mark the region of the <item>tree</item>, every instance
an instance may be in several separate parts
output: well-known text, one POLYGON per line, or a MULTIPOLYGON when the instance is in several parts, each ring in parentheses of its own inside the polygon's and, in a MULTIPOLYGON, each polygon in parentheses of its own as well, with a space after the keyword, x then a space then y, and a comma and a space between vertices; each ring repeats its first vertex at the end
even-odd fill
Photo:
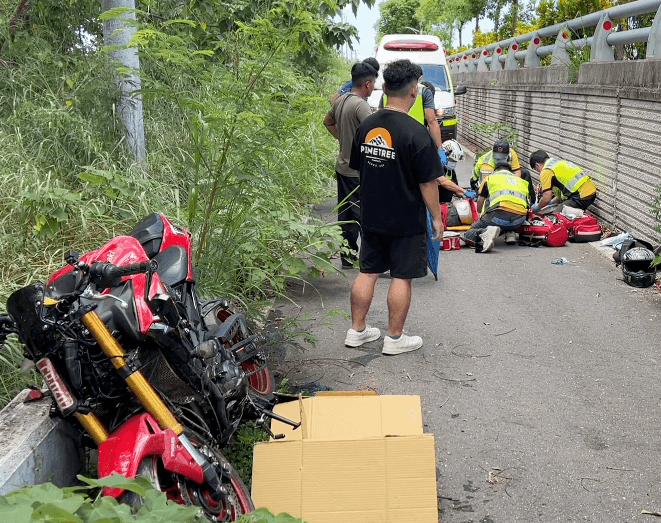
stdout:
POLYGON ((105 15, 103 23, 104 43, 112 49, 109 56, 111 61, 118 64, 114 82, 120 87, 121 95, 118 110, 122 122, 125 128, 125 135, 127 144, 132 155, 138 164, 143 164, 146 158, 142 98, 138 93, 142 84, 139 75, 140 65, 136 47, 130 44, 131 38, 136 31, 135 22, 135 0, 102 0, 102 10, 105 15))
POLYGON ((377 40, 387 34, 410 34, 420 32, 423 28, 421 22, 416 16, 416 12, 419 6, 419 0, 387 0, 379 5, 380 15, 374 27, 377 32, 377 40))
POLYGON ((416 13, 419 19, 430 27, 447 26, 456 26, 458 31, 459 39, 459 46, 462 47, 462 32, 465 25, 474 18, 478 18, 484 9, 487 0, 447 0, 441 3, 436 0, 421 0, 420 6, 416 13))

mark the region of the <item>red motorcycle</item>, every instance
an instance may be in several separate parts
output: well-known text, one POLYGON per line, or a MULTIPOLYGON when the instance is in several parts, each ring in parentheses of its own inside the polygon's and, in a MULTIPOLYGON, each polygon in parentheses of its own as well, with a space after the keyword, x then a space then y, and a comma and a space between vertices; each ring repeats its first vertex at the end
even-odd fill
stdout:
MULTIPOLYGON (((98 249, 80 256, 74 250, 66 254, 67 266, 55 273, 46 286, 41 281, 15 291, 7 300, 8 315, 0 315, 0 347, 9 333, 16 333, 25 346, 25 357, 35 362, 53 397, 52 413, 68 419, 76 418, 84 430, 83 445, 97 448, 99 478, 117 472, 127 477, 148 476, 154 486, 176 502, 199 506, 212 521, 234 521, 254 508, 246 487, 221 451, 246 415, 258 416, 260 425, 270 416, 295 426, 300 425, 271 413, 272 379, 258 345, 260 338, 249 331, 244 315, 232 312, 224 301, 216 300, 201 305, 195 293, 189 233, 172 225, 162 214, 147 216, 128 236, 117 236, 98 249)), ((140 496, 120 488, 105 488, 103 493, 135 505, 141 504, 140 496)))

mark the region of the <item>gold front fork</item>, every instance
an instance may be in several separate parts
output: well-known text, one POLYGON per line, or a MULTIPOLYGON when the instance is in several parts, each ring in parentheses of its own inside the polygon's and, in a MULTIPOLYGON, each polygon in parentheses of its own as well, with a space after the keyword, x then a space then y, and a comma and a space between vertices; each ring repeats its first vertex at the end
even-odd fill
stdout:
POLYGON ((85 414, 76 411, 75 416, 81 424, 91 436, 97 445, 105 441, 109 436, 107 429, 94 413, 92 412, 85 414))
POLYGON ((144 376, 139 370, 131 370, 125 360, 125 352, 96 312, 90 311, 82 316, 82 321, 99 344, 105 355, 109 358, 113 365, 146 410, 156 418, 162 428, 170 428, 178 435, 183 434, 184 428, 174 417, 167 406, 144 376))

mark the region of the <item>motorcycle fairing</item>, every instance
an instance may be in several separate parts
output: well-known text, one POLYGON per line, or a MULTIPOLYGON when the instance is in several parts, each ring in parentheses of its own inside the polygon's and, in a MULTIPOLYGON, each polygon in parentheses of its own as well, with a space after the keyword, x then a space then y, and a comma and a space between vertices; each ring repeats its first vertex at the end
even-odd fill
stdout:
POLYGON ((17 327, 20 340, 25 344, 28 353, 33 361, 40 359, 48 353, 48 349, 56 346, 54 323, 56 318, 50 318, 50 321, 44 321, 49 312, 44 306, 44 285, 41 281, 19 289, 11 294, 7 301, 7 311, 14 321, 17 327))
MULTIPOLYGON (((118 266, 133 264, 149 260, 140 242, 136 238, 129 236, 117 236, 106 243, 98 249, 84 254, 80 256, 80 261, 90 264, 96 261, 112 263, 118 266)), ((144 273, 123 277, 123 282, 131 280, 133 287, 133 298, 137 315, 140 332, 145 335, 153 323, 160 320, 152 312, 144 299, 147 277, 144 273)), ((65 275, 74 269, 71 265, 67 265, 53 274, 48 283, 48 291, 49 295, 60 287, 67 287, 61 283, 72 277, 65 275), (61 277, 63 279, 55 284, 61 277)), ((158 275, 153 274, 149 297, 153 298, 156 294, 165 293, 165 289, 158 275)), ((106 289, 101 294, 108 294, 110 290, 106 289)))
MULTIPOLYGON (((131 417, 98 446, 98 478, 107 477, 115 471, 128 479, 136 476, 139 466, 143 459, 149 456, 160 456, 165 469, 179 475, 184 476, 202 485, 204 479, 204 474, 202 468, 183 445, 172 429, 161 429, 155 418, 149 412, 131 417)), ((102 494, 118 498, 126 489, 105 487, 102 494)))

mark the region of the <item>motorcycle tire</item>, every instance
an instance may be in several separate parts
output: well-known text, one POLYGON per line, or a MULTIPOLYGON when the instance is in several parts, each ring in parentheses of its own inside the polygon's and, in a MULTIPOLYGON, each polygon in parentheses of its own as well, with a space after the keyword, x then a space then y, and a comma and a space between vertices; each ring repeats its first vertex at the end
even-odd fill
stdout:
MULTIPOLYGON (((231 504, 227 507, 221 506, 210 497, 209 492, 205 491, 189 480, 173 474, 159 466, 160 460, 155 456, 146 457, 139 465, 137 475, 147 477, 151 482, 155 489, 165 493, 169 499, 179 504, 199 506, 210 521, 220 523, 236 521, 246 514, 252 512, 255 508, 247 488, 235 469, 222 455, 218 450, 207 447, 209 451, 214 453, 218 458, 224 462, 229 471, 230 480, 229 484, 225 484, 229 491, 228 498, 231 504), (193 497, 202 501, 199 503, 192 503, 193 497), (191 489, 195 489, 194 494, 191 489)), ((144 500, 139 494, 126 490, 117 501, 130 505, 135 513, 144 504, 144 500)))
MULTIPOLYGON (((269 411, 275 403, 276 399, 274 395, 275 388, 275 380, 271 371, 266 362, 261 363, 254 358, 251 358, 241 363, 242 370, 247 373, 250 387, 250 393, 252 397, 264 406, 270 405, 269 411)), ((216 309, 215 316, 221 323, 231 316, 235 312, 230 308, 220 307, 216 309)), ((237 336, 231 341, 237 344, 239 340, 237 336)), ((249 335, 254 333, 249 328, 249 335)))

